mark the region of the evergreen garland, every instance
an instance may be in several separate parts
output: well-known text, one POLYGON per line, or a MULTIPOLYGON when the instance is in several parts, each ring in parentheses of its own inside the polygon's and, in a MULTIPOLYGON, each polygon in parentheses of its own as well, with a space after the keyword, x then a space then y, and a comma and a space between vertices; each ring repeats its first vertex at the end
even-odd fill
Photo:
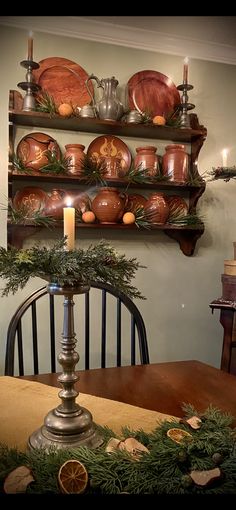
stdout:
POLYGON ((35 481, 28 486, 27 493, 60 493, 57 478, 60 467, 66 460, 73 459, 78 460, 83 463, 88 472, 89 482, 85 494, 117 494, 125 492, 131 494, 236 494, 236 441, 235 430, 230 427, 233 418, 211 406, 200 416, 191 405, 185 407, 186 417, 198 416, 202 419, 201 427, 197 430, 192 430, 187 424, 176 421, 164 421, 150 435, 142 430, 134 431, 125 426, 122 431, 123 437, 134 437, 149 449, 149 453, 141 453, 138 462, 126 451, 118 450, 113 453, 107 453, 105 449, 107 441, 116 434, 108 428, 98 427, 105 438, 103 446, 95 450, 84 448, 57 450, 52 448, 47 452, 43 449, 23 452, 0 445, 0 483, 2 487, 6 477, 12 470, 21 465, 28 466, 32 471, 35 481), (222 474, 221 478, 209 485, 202 487, 195 484, 189 475, 192 470, 203 470, 213 469, 218 465, 222 474), (189 432, 192 437, 177 444, 167 436, 167 430, 176 427, 189 432))
POLYGON ((210 180, 215 180, 222 179, 226 182, 227 182, 231 179, 236 179, 236 165, 229 167, 222 167, 212 168, 212 171, 208 172, 208 177, 210 177, 210 180))
POLYGON ((39 277, 47 280, 53 283, 73 285, 79 282, 83 284, 92 281, 104 283, 109 283, 125 294, 132 298, 139 298, 144 299, 140 292, 130 283, 137 269, 145 267, 139 264, 136 258, 127 259, 124 254, 118 254, 115 249, 106 242, 102 240, 96 245, 90 245, 87 250, 81 248, 68 251, 65 250, 66 240, 66 236, 56 243, 52 248, 42 247, 37 245, 25 250, 11 247, 7 250, 0 246, 0 276, 7 281, 4 289, 2 295, 6 295, 10 292, 14 293, 25 286, 30 277, 39 277))

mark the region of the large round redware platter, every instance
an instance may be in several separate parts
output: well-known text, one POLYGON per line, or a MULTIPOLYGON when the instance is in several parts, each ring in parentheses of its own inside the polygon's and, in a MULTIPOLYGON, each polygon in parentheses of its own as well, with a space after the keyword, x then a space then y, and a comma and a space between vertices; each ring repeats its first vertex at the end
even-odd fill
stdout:
MULTIPOLYGON (((77 106, 81 107, 91 102, 91 98, 85 85, 85 82, 89 75, 87 73, 79 64, 67 59, 59 57, 50 57, 39 62, 40 67, 32 72, 33 73, 36 83, 41 86, 42 90, 47 92, 53 98, 57 106, 62 103, 70 103, 74 108, 77 106)), ((93 86, 91 82, 89 82, 89 89, 93 95, 93 86)))
POLYGON ((152 118, 157 115, 163 116, 166 118, 172 114, 180 103, 180 97, 179 92, 171 79, 165 75, 159 72, 150 70, 145 70, 136 73, 128 80, 128 96, 130 109, 136 109, 140 112, 144 113, 145 112, 152 118))
POLYGON ((106 163, 108 170, 108 179, 109 177, 109 167, 111 166, 115 167, 116 162, 119 168, 118 173, 120 177, 124 176, 128 171, 131 165, 132 157, 128 147, 121 139, 112 135, 103 135, 94 139, 89 146, 87 151, 87 155, 91 158, 97 161, 103 161, 106 163))
POLYGON ((35 213, 40 211, 42 213, 46 209, 48 202, 48 196, 46 192, 40 188, 35 186, 25 187, 20 190, 17 190, 13 200, 13 204, 16 209, 23 209, 27 213, 28 217, 34 217, 35 213))
POLYGON ((47 151, 53 152, 59 160, 60 154, 60 150, 59 146, 54 138, 47 134, 42 132, 32 132, 22 138, 18 144, 16 152, 18 157, 22 162, 25 167, 37 171, 42 167, 48 164, 47 151))

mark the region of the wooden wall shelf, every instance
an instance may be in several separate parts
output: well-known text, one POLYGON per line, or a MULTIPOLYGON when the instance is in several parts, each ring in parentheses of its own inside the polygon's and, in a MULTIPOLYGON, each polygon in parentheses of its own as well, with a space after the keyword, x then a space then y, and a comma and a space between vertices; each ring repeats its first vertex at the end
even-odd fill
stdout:
POLYGON ((112 121, 108 121, 92 118, 80 118, 78 117, 64 118, 58 115, 51 117, 48 113, 34 112, 25 112, 14 110, 9 111, 9 120, 14 124, 29 127, 40 127, 45 128, 86 132, 101 134, 109 134, 119 136, 146 138, 175 141, 189 143, 200 136, 206 136, 206 128, 198 129, 181 129, 165 126, 160 126, 149 124, 129 124, 122 122, 112 121))
MULTIPOLYGON (((107 181, 108 185, 125 189, 143 189, 151 191, 160 190, 176 193, 178 191, 188 196, 189 204, 188 212, 195 215, 198 200, 205 190, 206 182, 199 176, 197 162, 198 156, 207 134, 207 129, 199 124, 196 114, 190 114, 191 128, 183 129, 166 126, 159 126, 151 124, 128 124, 121 122, 76 117, 64 118, 57 115, 51 117, 48 113, 34 112, 26 112, 21 110, 22 99, 18 91, 10 91, 9 136, 10 158, 14 152, 15 132, 18 126, 54 129, 58 129, 66 131, 77 131, 98 134, 106 134, 144 139, 154 139, 191 144, 190 165, 190 174, 195 177, 195 184, 181 184, 165 181, 159 181, 154 184, 142 184, 129 183, 123 179, 114 179, 107 181)), ((139 231, 141 236, 143 232, 163 231, 167 235, 178 242, 183 253, 188 256, 193 255, 196 243, 204 231, 204 224, 200 223, 193 226, 176 226, 169 224, 160 226, 152 225, 149 230, 130 225, 116 224, 109 225, 101 224, 86 224, 82 223, 77 225, 77 228, 98 229, 102 231, 109 229, 119 230, 123 232, 139 231)), ((86 189, 87 184, 85 180, 80 179, 76 176, 48 175, 34 172, 27 174, 19 173, 13 169, 12 163, 9 163, 9 198, 13 198, 18 184, 22 186, 25 182, 40 186, 43 183, 48 183, 55 188, 61 188, 63 184, 79 187, 86 189)), ((43 228, 32 225, 18 225, 8 222, 8 240, 10 244, 21 248, 26 237, 32 235, 35 229, 43 228)), ((62 228, 62 222, 58 222, 55 228, 62 228)))

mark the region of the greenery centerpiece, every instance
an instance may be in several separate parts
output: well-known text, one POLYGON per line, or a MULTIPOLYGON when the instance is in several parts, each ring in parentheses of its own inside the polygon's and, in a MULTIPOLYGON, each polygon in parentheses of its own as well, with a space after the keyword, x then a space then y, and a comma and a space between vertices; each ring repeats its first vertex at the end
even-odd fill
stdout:
POLYGON ((123 254, 118 254, 115 249, 106 242, 102 240, 96 245, 90 245, 87 250, 81 248, 68 251, 65 249, 66 243, 66 236, 57 242, 50 248, 44 247, 37 245, 27 249, 18 249, 14 247, 7 249, 0 247, 0 276, 7 281, 4 289, 2 295, 8 295, 9 292, 15 293, 18 289, 22 289, 31 277, 40 277, 52 283, 73 285, 77 283, 83 284, 87 284, 91 281, 103 283, 109 283, 132 298, 139 298, 144 299, 140 292, 130 283, 137 269, 142 267, 135 257, 129 259, 123 254))
POLYGON ((105 443, 94 451, 83 446, 75 449, 51 450, 40 449, 24 453, 0 444, 0 490, 9 493, 19 492, 19 484, 14 481, 16 468, 23 467, 31 473, 31 478, 24 490, 28 493, 49 493, 53 494, 64 493, 80 493, 101 495, 110 494, 205 494, 236 494, 236 453, 235 430, 231 428, 232 417, 211 406, 200 414, 190 405, 184 405, 185 419, 179 421, 174 419, 162 422, 150 434, 141 429, 134 431, 127 427, 122 428, 122 437, 118 437, 110 428, 99 427, 105 443), (81 486, 82 478, 78 473, 76 482, 76 472, 67 471, 67 491, 62 491, 60 474, 62 469, 72 458, 75 464, 83 469, 83 475, 87 475, 82 488, 81 486), (128 448, 131 439, 138 441, 128 448), (10 474, 13 481, 9 491, 10 474), (112 441, 113 447, 108 448, 112 441))

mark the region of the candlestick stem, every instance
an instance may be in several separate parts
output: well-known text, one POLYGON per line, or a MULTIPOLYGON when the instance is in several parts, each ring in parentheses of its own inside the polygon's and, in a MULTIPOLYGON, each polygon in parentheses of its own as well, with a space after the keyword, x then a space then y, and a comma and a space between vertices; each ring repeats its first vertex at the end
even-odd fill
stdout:
POLYGON ((34 94, 35 93, 40 90, 41 90, 41 87, 37 84, 34 81, 33 73, 33 69, 35 69, 39 68, 39 64, 33 61, 28 59, 21 62, 21 66, 27 69, 26 76, 26 81, 24 82, 20 82, 17 86, 26 91, 26 94, 23 101, 23 105, 22 109, 25 111, 32 111, 36 109, 36 106, 34 94))
POLYGON ((59 362, 62 366, 63 371, 58 378, 58 382, 62 385, 62 389, 58 395, 61 400, 61 404, 47 414, 44 420, 44 424, 30 436, 28 443, 29 449, 38 449, 36 448, 55 446, 60 449, 72 447, 87 446, 91 448, 95 448, 101 445, 103 441, 92 419, 91 413, 86 409, 80 406, 76 401, 78 393, 74 387, 79 378, 75 371, 75 366, 79 360, 79 356, 75 349, 76 341, 75 337, 73 307, 74 307, 73 294, 81 294, 89 291, 89 285, 79 284, 72 286, 62 286, 55 284, 49 284, 47 289, 50 295, 64 295, 64 323, 61 343, 62 349, 58 357, 59 362))
POLYGON ((180 117, 180 127, 183 128, 191 128, 190 122, 190 118, 188 114, 188 111, 194 109, 195 105, 191 103, 188 102, 188 91, 193 89, 193 86, 184 82, 176 88, 182 91, 181 103, 178 108, 182 111, 180 117))

